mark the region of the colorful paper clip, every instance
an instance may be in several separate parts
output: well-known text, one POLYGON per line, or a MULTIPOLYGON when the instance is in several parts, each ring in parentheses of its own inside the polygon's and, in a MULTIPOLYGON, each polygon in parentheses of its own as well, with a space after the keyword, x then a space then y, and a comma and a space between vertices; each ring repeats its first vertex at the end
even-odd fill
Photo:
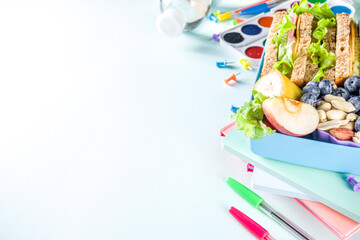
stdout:
POLYGON ((254 166, 252 164, 248 163, 247 166, 247 172, 253 172, 254 170, 254 166))
POLYGON ((220 20, 220 22, 223 21, 230 19, 232 16, 233 12, 226 12, 224 13, 223 13, 217 16, 219 22, 220 20))
POLYGON ((230 85, 235 84, 237 80, 236 76, 242 72, 237 72, 239 73, 233 74, 228 78, 224 80, 225 84, 230 85))
POLYGON ((226 58, 224 61, 222 61, 216 62, 216 66, 219 68, 227 68, 229 63, 230 65, 234 63, 235 62, 227 62, 226 58))
POLYGON ((217 17, 212 13, 208 15, 208 19, 217 23, 219 21, 218 17, 217 17))
POLYGON ((236 114, 239 109, 239 108, 232 105, 231 110, 232 112, 236 114))
POLYGON ((253 69, 249 66, 251 66, 250 62, 249 62, 245 59, 241 59, 240 61, 240 65, 241 63, 245 69, 250 70, 252 71, 253 69))
POLYGON ((211 38, 208 40, 213 40, 217 42, 220 41, 220 37, 221 33, 217 34, 213 34, 211 38))
POLYGON ((236 18, 232 21, 232 23, 234 26, 245 21, 245 19, 239 19, 238 17, 234 17, 236 18))
POLYGON ((220 10, 218 10, 212 14, 215 16, 216 17, 221 14, 220 10))
MULTIPOLYGON (((219 68, 226 68, 230 65, 236 63, 232 61, 233 62, 227 62, 226 58, 224 61, 222 61, 216 62, 216 66, 219 68)), ((249 66, 251 66, 250 61, 249 63, 246 59, 242 59, 241 58, 240 63, 244 68, 244 69, 249 70, 254 70, 249 66)))
POLYGON ((348 176, 346 180, 347 180, 347 182, 351 183, 351 184, 353 187, 353 191, 356 192, 360 192, 360 182, 357 182, 354 177, 355 176, 351 175, 349 176, 348 176))

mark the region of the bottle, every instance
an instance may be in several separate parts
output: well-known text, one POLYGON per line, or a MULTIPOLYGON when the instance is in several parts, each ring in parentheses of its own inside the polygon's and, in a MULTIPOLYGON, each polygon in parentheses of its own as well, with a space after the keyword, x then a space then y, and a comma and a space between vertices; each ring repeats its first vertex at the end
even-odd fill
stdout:
POLYGON ((159 0, 160 6, 160 10, 161 14, 157 17, 156 22, 156 26, 159 32, 169 37, 176 37, 180 36, 183 31, 188 31, 193 29, 197 27, 209 11, 211 2, 211 0, 159 0))

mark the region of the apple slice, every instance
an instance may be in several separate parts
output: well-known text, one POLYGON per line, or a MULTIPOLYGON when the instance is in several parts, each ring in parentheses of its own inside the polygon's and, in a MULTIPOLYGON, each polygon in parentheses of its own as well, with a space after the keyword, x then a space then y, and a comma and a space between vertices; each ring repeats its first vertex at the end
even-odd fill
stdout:
POLYGON ((267 119, 276 130, 281 133, 293 136, 304 136, 311 133, 316 130, 319 123, 319 117, 316 109, 312 105, 287 98, 279 97, 274 97, 265 100, 262 104, 263 111, 267 119))

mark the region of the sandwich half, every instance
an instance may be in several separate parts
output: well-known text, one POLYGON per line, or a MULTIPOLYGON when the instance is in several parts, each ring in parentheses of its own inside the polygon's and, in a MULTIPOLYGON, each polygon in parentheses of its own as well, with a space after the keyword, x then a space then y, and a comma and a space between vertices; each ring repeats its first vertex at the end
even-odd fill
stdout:
POLYGON ((312 33, 316 26, 317 22, 313 15, 309 13, 303 13, 298 17, 296 32, 297 40, 294 51, 293 57, 294 61, 294 65, 291 76, 291 81, 295 83, 297 86, 302 87, 308 82, 313 79, 318 70, 318 64, 314 64, 311 58, 311 52, 308 51, 309 46, 317 40, 312 37, 312 33))
POLYGON ((282 10, 274 13, 273 20, 273 21, 269 30, 268 37, 265 46, 265 53, 263 66, 262 70, 261 75, 262 76, 266 74, 272 69, 273 69, 273 65, 277 62, 277 55, 278 53, 276 45, 273 41, 274 36, 278 33, 279 29, 278 31, 277 25, 282 21, 283 17, 287 14, 287 10, 282 10))
POLYGON ((352 65, 350 43, 350 21, 349 14, 346 13, 336 14, 337 27, 336 48, 336 61, 335 78, 335 82, 337 86, 342 86, 347 78, 351 76, 352 72, 352 65))

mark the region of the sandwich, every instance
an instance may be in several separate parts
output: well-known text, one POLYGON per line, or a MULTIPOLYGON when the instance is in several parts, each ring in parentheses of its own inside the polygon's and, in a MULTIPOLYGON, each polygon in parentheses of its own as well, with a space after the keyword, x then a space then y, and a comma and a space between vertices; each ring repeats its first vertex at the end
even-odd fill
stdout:
POLYGON ((354 21, 350 19, 349 14, 344 13, 335 15, 327 4, 316 3, 311 7, 309 7, 307 0, 302 0, 299 4, 295 3, 289 12, 279 11, 274 14, 274 20, 271 26, 267 42, 265 46, 265 55, 261 77, 273 69, 277 69, 286 76, 299 87, 303 87, 308 81, 320 81, 326 78, 337 85, 342 86, 345 80, 350 76, 360 74, 360 49, 359 30, 354 21))

